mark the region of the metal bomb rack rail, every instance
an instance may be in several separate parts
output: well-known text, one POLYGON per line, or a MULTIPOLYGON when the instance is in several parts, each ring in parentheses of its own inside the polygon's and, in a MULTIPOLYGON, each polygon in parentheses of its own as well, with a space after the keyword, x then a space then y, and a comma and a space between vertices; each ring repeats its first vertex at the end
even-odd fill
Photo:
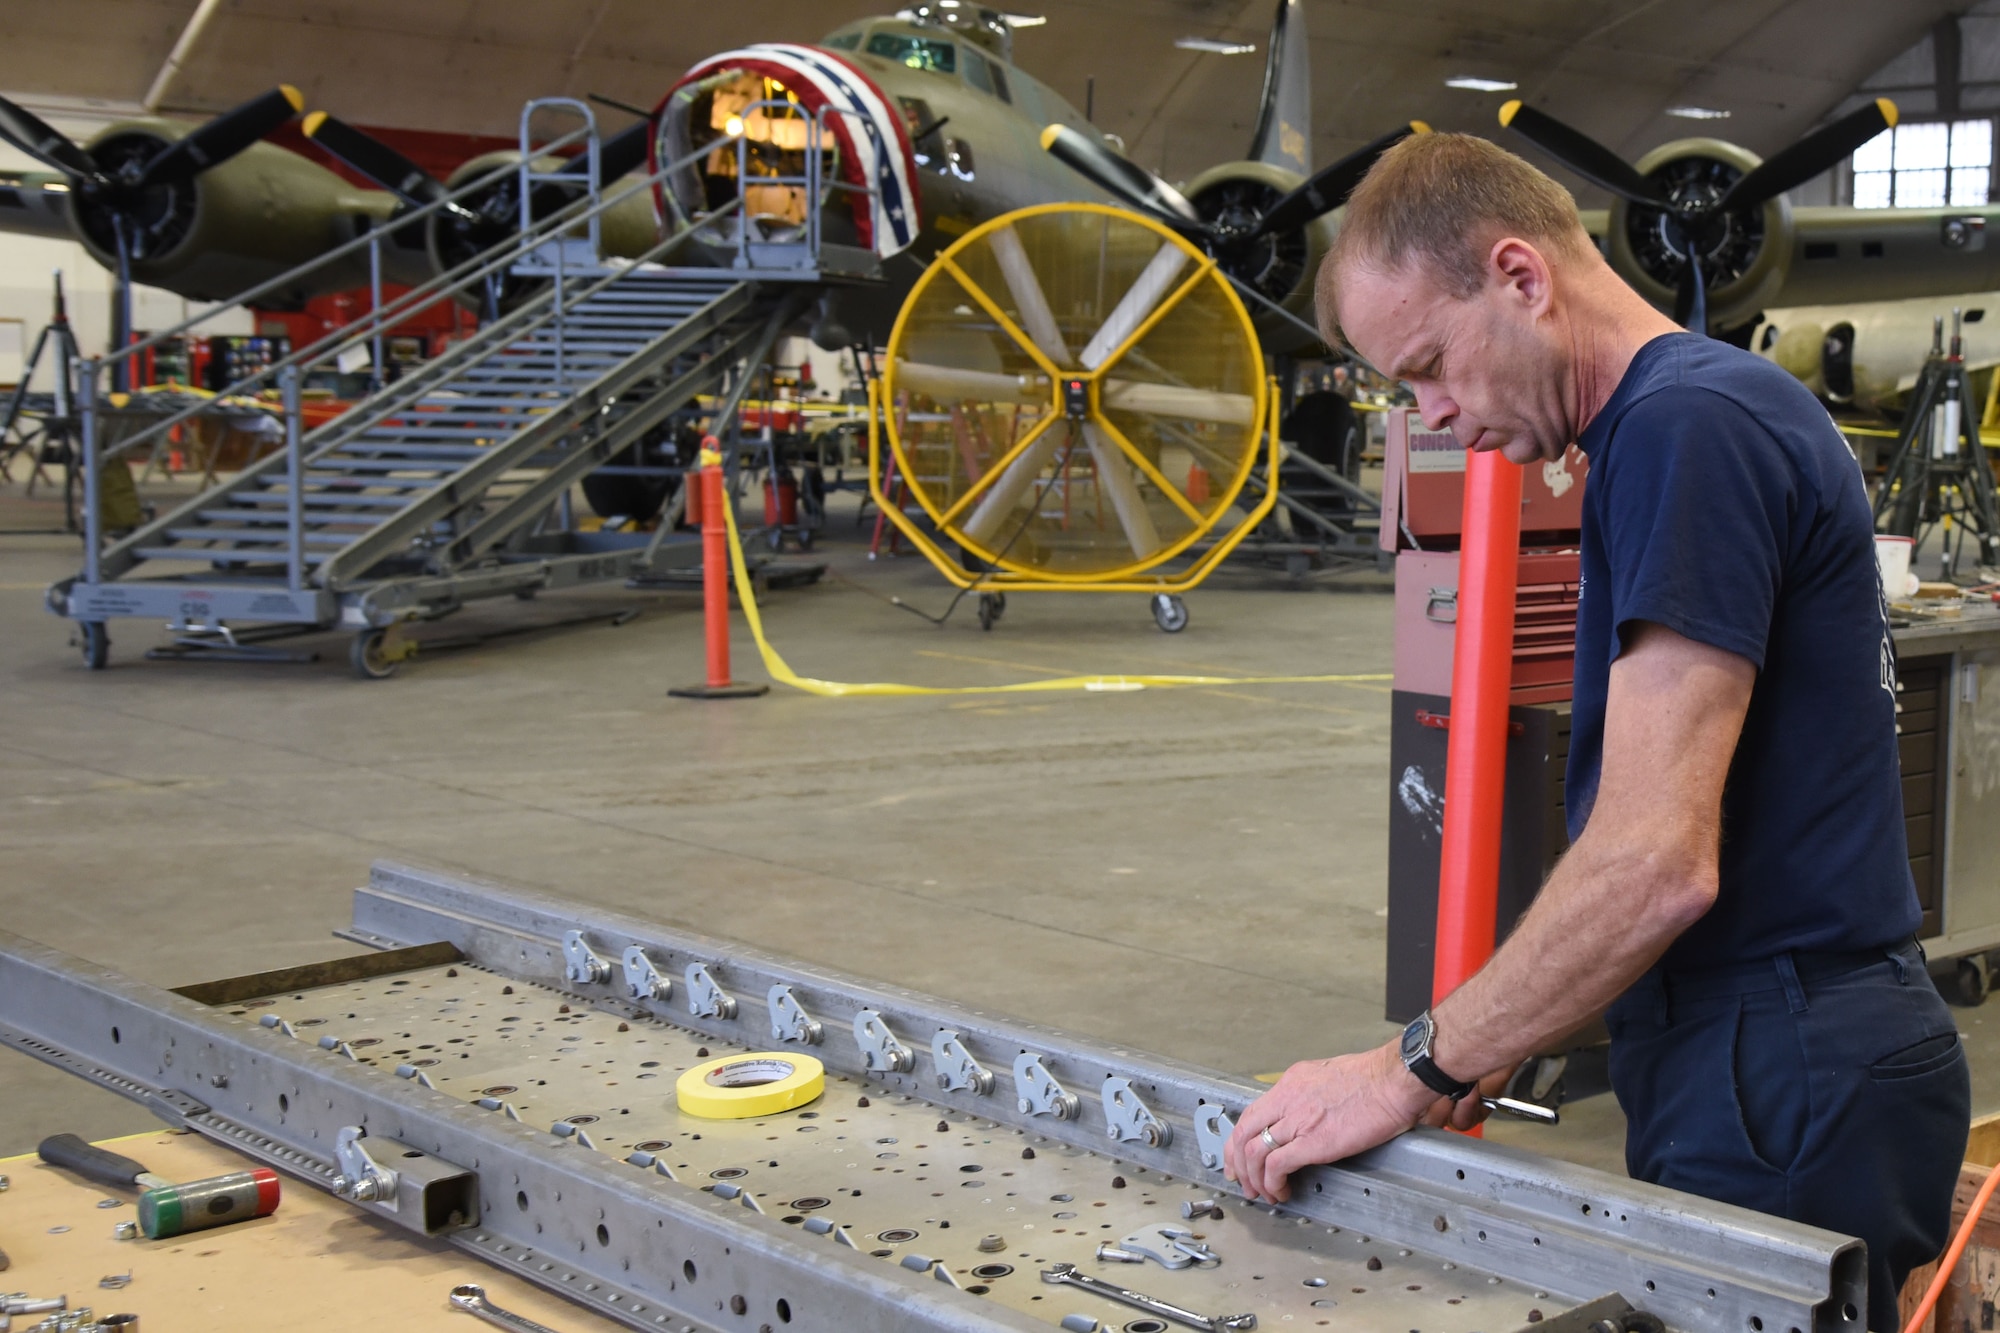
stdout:
POLYGON ((1514 1150, 1426 1129, 1339 1165, 1300 1173, 1286 1209, 1246 1203, 1220 1176, 1221 1139, 1257 1085, 576 904, 396 865, 376 865, 343 935, 376 951, 333 962, 163 992, 11 935, 0 934, 0 1039, 411 1231, 440 1238, 638 1329, 1108 1329, 1147 1333, 1180 1327, 1579 1331, 1653 1326, 1628 1301, 1676 1330, 1861 1333, 1866 1276, 1858 1241, 1514 1150), (676 1104, 675 1080, 706 1062, 758 1051, 795 1072, 823 1062, 825 1092, 803 1105, 743 1119, 697 1119, 676 1104))

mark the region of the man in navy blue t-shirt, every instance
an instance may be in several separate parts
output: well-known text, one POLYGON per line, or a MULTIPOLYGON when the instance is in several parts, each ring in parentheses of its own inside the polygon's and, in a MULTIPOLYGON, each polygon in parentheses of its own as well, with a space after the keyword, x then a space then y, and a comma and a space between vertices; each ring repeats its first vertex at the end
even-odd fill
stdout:
POLYGON ((1611 1081, 1628 1118, 1627 1165, 1636 1177, 1864 1238, 1869 1250, 1869 1328, 1893 1331, 1902 1279, 1941 1250, 1969 1120, 1969 1078, 1959 1036, 1912 936, 1920 917, 1907 861, 1896 741, 1894 664, 1861 474, 1823 408, 1790 376, 1746 352, 1680 330, 1620 281, 1587 239, 1569 194, 1517 157, 1471 136, 1429 134, 1392 148, 1352 197, 1317 291, 1322 327, 1413 389, 1426 424, 1521 464, 1556 459, 1573 440, 1588 454, 1567 807, 1572 847, 1488 966, 1382 1049, 1297 1065, 1239 1121, 1225 1164, 1251 1195, 1283 1200, 1291 1171, 1367 1149, 1422 1121, 1470 1126, 1482 1116, 1473 1086, 1494 1090, 1523 1059, 1604 1011, 1611 1033, 1611 1081))

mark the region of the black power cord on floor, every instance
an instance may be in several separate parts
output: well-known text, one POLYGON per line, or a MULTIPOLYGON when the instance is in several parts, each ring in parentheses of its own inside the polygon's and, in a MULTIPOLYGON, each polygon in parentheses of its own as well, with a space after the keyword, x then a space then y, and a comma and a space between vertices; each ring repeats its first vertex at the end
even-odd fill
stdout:
POLYGON ((968 594, 978 592, 984 595, 988 588, 982 581, 996 572, 999 564, 1023 535, 1040 511, 1041 504, 1065 470, 1075 448, 1075 431, 1066 429, 1064 449, 1056 462, 1055 472, 1039 490, 1017 528, 991 562, 980 561, 986 568, 976 571, 978 578, 958 591, 941 615, 933 616, 895 596, 889 599, 891 604, 942 628, 968 594))

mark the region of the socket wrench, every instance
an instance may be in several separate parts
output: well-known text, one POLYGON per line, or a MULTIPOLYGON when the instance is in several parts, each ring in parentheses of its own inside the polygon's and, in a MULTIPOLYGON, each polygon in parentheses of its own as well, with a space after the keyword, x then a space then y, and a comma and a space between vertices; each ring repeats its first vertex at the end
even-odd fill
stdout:
POLYGON ((547 1326, 492 1304, 487 1299, 483 1288, 475 1284, 463 1284, 453 1288, 449 1295, 450 1304, 455 1308, 472 1314, 493 1324, 517 1333, 556 1333, 547 1326))
POLYGON ((1256 1315, 1248 1313, 1232 1316, 1210 1316, 1197 1313, 1078 1271, 1074 1264, 1062 1263, 1041 1271, 1042 1282, 1054 1285, 1065 1284, 1075 1286, 1099 1296, 1208 1333, 1236 1333, 1257 1328, 1256 1315))

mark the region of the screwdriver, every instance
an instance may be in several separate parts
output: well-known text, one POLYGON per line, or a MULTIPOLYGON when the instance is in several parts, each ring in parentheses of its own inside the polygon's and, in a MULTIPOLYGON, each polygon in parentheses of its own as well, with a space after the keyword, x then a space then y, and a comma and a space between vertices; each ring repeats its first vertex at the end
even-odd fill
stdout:
POLYGON ((1536 1103, 1505 1097, 1490 1097, 1482 1096, 1479 1101, 1489 1111, 1502 1113, 1531 1122, 1549 1125, 1559 1125, 1559 1113, 1556 1109, 1536 1103))

